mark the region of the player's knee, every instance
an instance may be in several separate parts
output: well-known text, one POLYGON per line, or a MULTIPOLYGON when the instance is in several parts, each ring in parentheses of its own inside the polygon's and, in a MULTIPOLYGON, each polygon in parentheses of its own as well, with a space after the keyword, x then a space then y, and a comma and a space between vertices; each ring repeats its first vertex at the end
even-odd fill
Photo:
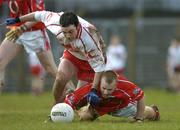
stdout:
POLYGON ((69 80, 67 76, 67 75, 62 72, 58 72, 56 75, 56 80, 55 78, 56 82, 63 83, 68 81, 69 80))

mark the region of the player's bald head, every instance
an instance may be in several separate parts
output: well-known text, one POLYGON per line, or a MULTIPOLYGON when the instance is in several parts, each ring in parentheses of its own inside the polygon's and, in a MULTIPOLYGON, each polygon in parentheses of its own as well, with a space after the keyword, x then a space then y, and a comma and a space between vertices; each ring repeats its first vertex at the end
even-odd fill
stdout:
POLYGON ((106 83, 110 84, 115 80, 117 79, 117 76, 115 72, 111 70, 109 70, 104 72, 103 71, 102 77, 105 81, 106 83))
POLYGON ((115 72, 113 71, 105 71, 107 72, 103 72, 101 82, 100 89, 102 96, 102 97, 107 98, 112 95, 112 94, 116 87, 117 80, 117 76, 115 72))

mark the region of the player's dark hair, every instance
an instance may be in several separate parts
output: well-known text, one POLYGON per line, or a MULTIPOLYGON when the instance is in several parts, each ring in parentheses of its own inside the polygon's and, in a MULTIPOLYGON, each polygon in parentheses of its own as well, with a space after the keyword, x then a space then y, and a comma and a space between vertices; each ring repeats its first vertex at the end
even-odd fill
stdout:
POLYGON ((109 84, 110 84, 115 80, 117 79, 117 75, 114 71, 110 70, 103 72, 102 78, 103 77, 104 77, 106 82, 109 84))
POLYGON ((67 27, 71 25, 75 25, 77 27, 79 23, 79 21, 77 15, 72 12, 64 12, 61 16, 60 21, 59 21, 61 26, 63 27, 67 27))

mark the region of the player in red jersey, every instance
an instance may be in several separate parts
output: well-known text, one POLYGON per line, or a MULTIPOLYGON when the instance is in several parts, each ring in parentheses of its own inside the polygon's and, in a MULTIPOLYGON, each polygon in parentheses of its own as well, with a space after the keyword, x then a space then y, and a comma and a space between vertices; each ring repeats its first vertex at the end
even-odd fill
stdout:
POLYGON ((100 103, 96 105, 91 104, 88 104, 86 99, 89 92, 91 88, 92 84, 89 84, 82 87, 67 96, 64 102, 72 106, 74 110, 78 110, 78 113, 82 121, 83 120, 93 120, 100 116, 102 116, 105 114, 109 114, 113 116, 122 117, 132 117, 134 121, 141 122, 145 119, 154 120, 159 120, 160 117, 158 109, 156 106, 145 106, 144 93, 138 86, 122 77, 123 76, 118 76, 112 71, 107 71, 103 73, 101 81, 98 89, 98 93, 97 93, 100 98, 100 103))
MULTIPOLYGON (((7 64, 19 53, 20 53, 22 49, 25 49, 27 53, 32 53, 30 52, 36 53, 37 56, 43 66, 47 72, 53 76, 55 78, 57 72, 57 68, 52 55, 49 38, 45 30, 45 25, 41 22, 33 22, 34 26, 30 28, 27 27, 29 23, 25 22, 20 22, 18 23, 8 27, 12 29, 7 34, 18 33, 13 31, 16 28, 20 30, 19 33, 18 31, 19 37, 16 38, 8 37, 5 38, 0 46, 0 88, 2 87, 4 79, 4 75, 3 73, 7 64)), ((9 2, 6 4, 8 4, 10 12, 10 16, 11 18, 15 18, 35 11, 44 10, 44 0, 3 0, 9 2)))

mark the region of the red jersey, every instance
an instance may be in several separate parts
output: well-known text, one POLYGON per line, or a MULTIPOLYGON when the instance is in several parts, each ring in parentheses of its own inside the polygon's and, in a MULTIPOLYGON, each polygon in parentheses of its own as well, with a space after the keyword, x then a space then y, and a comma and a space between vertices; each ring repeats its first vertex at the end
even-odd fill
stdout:
POLYGON ((0 7, 2 5, 3 1, 4 0, 0 0, 0 7))
MULTIPOLYGON (((100 90, 100 85, 98 91, 98 95, 101 99, 100 104, 96 106, 94 106, 94 108, 97 112, 99 115, 103 115, 125 107, 130 103, 134 103, 139 100, 143 98, 144 94, 144 92, 137 86, 133 83, 127 80, 121 76, 118 77, 117 85, 111 96, 107 98, 103 98, 101 93, 100 90)), ((87 104, 87 94, 90 92, 92 84, 88 84, 83 87, 80 88, 73 93, 70 94, 66 97, 65 102, 73 107, 73 109, 77 109, 87 104)))
MULTIPOLYGON (((8 0, 8 4, 10 11, 10 17, 16 18, 14 17, 19 17, 26 14, 37 11, 40 11, 45 9, 44 0, 8 0)), ((44 24, 41 22, 39 22, 35 25, 34 25, 32 29, 35 30, 41 29, 45 28, 44 24)), ((19 23, 14 26, 18 26, 24 23, 19 23)))

